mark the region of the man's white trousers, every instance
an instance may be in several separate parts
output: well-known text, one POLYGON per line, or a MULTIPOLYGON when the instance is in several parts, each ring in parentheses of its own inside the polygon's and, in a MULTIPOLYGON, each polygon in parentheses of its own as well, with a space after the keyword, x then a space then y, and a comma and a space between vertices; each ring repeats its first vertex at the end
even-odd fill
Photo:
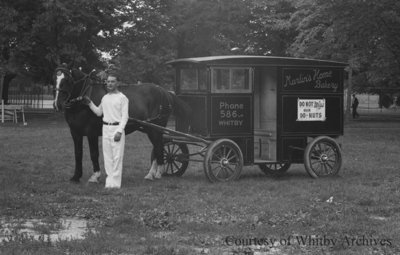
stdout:
POLYGON ((104 161, 104 165, 106 174, 107 174, 105 186, 107 188, 120 188, 121 186, 122 175, 123 161, 125 142, 125 132, 123 132, 120 141, 116 142, 114 141, 114 137, 116 133, 118 126, 103 125, 103 131, 102 142, 104 161))

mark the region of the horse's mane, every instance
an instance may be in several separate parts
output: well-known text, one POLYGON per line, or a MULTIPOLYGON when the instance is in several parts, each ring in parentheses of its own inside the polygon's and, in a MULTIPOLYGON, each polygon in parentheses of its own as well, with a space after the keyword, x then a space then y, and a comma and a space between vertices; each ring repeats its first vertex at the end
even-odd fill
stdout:
MULTIPOLYGON (((71 76, 75 82, 82 79, 89 74, 87 74, 78 69, 75 68, 71 70, 71 76)), ((97 76, 96 75, 92 75, 90 78, 92 81, 92 85, 99 85, 104 86, 104 82, 97 76)))

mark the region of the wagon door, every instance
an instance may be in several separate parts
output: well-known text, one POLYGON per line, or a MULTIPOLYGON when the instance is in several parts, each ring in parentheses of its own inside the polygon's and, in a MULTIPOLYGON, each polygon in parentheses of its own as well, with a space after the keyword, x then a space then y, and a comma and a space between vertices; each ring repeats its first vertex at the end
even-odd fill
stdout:
POLYGON ((254 95, 254 161, 255 163, 263 161, 276 161, 277 125, 276 127, 277 119, 277 67, 260 67, 255 70, 254 95))

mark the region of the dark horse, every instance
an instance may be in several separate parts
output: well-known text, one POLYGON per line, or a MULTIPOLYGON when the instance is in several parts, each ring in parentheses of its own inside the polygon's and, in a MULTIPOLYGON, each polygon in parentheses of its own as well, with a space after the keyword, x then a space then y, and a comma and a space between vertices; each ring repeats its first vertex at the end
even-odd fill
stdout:
MULTIPOLYGON (((82 175, 83 136, 87 136, 90 150, 90 155, 94 172, 100 172, 99 160, 98 137, 102 135, 102 118, 95 115, 80 99, 86 95, 97 105, 99 105, 102 97, 107 93, 103 84, 94 80, 89 73, 88 75, 74 68, 71 72, 64 70, 64 77, 57 84, 55 100, 55 106, 57 110, 63 110, 74 142, 75 162, 75 171, 71 181, 78 182, 82 175)), ((129 120, 125 128, 125 133, 129 134, 137 130, 141 131, 147 134, 153 146, 153 151, 151 168, 145 179, 160 178, 162 171, 162 165, 164 164, 163 151, 163 142, 162 133, 151 128, 139 124, 133 120, 136 119, 146 121, 160 126, 165 127, 171 114, 184 118, 189 115, 187 104, 171 93, 159 86, 154 84, 143 84, 123 87, 119 87, 119 90, 127 96, 129 100, 129 114, 130 118, 135 118, 129 120)))

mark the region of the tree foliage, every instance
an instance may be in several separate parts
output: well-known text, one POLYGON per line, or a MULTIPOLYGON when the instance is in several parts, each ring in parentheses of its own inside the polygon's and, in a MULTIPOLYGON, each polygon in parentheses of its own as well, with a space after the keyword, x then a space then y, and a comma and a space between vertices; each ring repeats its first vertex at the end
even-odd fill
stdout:
POLYGON ((106 42, 107 36, 99 36, 100 30, 110 34, 124 21, 118 11, 123 9, 123 1, 107 0, 96 1, 92 0, 85 1, 75 0, 42 0, 38 1, 16 0, 3 0, 1 4, 0 32, 2 55, 1 62, 2 68, 20 74, 28 74, 37 80, 50 81, 53 71, 58 64, 64 62, 85 68, 100 66, 100 54, 97 50, 108 47, 106 42))
POLYGON ((101 67, 106 63, 117 67, 127 84, 140 81, 164 84, 172 82, 171 72, 164 63, 174 58, 191 57, 211 55, 243 54, 305 57, 348 62, 354 73, 354 80, 359 90, 371 86, 399 87, 400 71, 400 24, 400 2, 393 0, 370 1, 366 0, 200 0, 42 0, 35 1, 22 0, 2 0, 0 4, 0 68, 16 73, 28 74, 38 80, 49 81, 54 68, 61 62, 82 66, 84 70, 101 67), (112 58, 108 62, 102 59, 102 52, 108 52, 112 58))
POLYGON ((120 34, 118 50, 115 55, 115 60, 120 67, 122 73, 126 80, 133 81, 142 81, 160 83, 172 83, 172 78, 165 62, 174 58, 227 54, 232 54, 232 49, 244 50, 246 43, 248 30, 249 10, 247 2, 240 0, 176 0, 170 1, 154 0, 139 4, 135 1, 131 8, 130 25, 120 34))
POLYGON ((248 32, 248 24, 250 19, 250 15, 248 1, 238 0, 192 0, 188 1, 184 0, 175 0, 172 6, 169 15, 171 19, 171 30, 174 36, 176 53, 178 58, 204 56, 211 55, 232 54, 232 49, 244 50, 248 32))
POLYGON ((248 38, 249 43, 246 51, 251 54, 262 55, 288 56, 287 48, 291 45, 296 35, 296 31, 295 27, 291 22, 291 16, 296 9, 292 1, 288 0, 275 0, 269 1, 257 0, 252 2, 251 8, 250 32, 248 38))
POLYGON ((337 0, 333 1, 313 0, 302 0, 298 5, 291 18, 298 32, 295 40, 288 49, 289 54, 298 57, 308 57, 337 60, 347 62, 355 72, 355 81, 357 89, 361 91, 370 86, 385 86, 390 87, 399 86, 400 58, 400 48, 398 42, 400 38, 400 32, 397 28, 400 24, 400 2, 393 0, 373 1, 351 0, 337 0))
POLYGON ((169 31, 168 18, 165 14, 168 7, 162 0, 154 0, 150 1, 131 1, 128 6, 127 11, 125 14, 128 18, 123 29, 114 34, 115 48, 110 52, 113 58, 111 63, 117 67, 125 83, 149 82, 160 83, 166 82, 164 78, 167 72, 164 63, 173 57, 171 47, 171 38, 168 32, 169 31))

